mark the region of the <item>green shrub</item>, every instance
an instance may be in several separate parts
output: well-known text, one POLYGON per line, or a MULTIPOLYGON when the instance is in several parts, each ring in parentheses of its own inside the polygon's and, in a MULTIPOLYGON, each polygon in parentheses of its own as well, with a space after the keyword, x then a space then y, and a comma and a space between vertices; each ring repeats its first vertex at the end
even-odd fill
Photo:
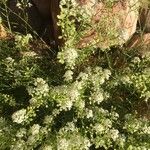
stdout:
MULTIPOLYGON (((58 54, 58 59, 63 65, 59 64, 57 59, 47 55, 43 55, 37 51, 34 51, 31 43, 32 38, 28 33, 26 36, 20 35, 16 35, 14 40, 1 40, 0 43, 0 149, 23 150, 37 149, 42 150, 62 150, 107 149, 130 150, 146 150, 150 149, 150 122, 145 112, 139 115, 139 105, 143 103, 149 108, 150 92, 150 57, 140 57, 136 51, 116 48, 117 49, 101 50, 93 46, 81 50, 84 52, 79 52, 75 47, 76 41, 82 33, 78 34, 75 28, 74 21, 69 19, 67 8, 66 6, 60 16, 60 26, 64 29, 62 36, 66 41, 65 45, 58 54)), ((74 17, 77 15, 75 10, 70 6, 74 5, 73 1, 61 0, 61 6, 69 2, 69 9, 74 17)), ((88 21, 88 16, 82 16, 86 18, 83 23, 83 28, 87 28, 86 24, 88 21)))

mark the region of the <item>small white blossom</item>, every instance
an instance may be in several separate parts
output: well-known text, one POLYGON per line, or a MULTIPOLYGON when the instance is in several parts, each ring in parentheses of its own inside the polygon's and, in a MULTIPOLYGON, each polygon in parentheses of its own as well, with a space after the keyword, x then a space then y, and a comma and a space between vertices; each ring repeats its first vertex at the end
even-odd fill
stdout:
POLYGON ((93 102, 97 102, 99 105, 104 99, 104 97, 102 92, 95 92, 94 94, 93 92, 92 99, 95 101, 93 102))
POLYGON ((87 113, 87 118, 92 118, 93 116, 93 111, 91 110, 87 110, 86 115, 87 113))
POLYGON ((69 142, 65 139, 61 138, 63 139, 59 139, 57 146, 57 150, 67 150, 69 145, 69 142))
POLYGON ((20 9, 22 9, 22 7, 21 3, 17 2, 16 7, 20 9))
POLYGON ((72 86, 68 93, 70 100, 73 101, 77 100, 80 95, 79 91, 73 87, 72 86))
POLYGON ((150 126, 144 126, 142 130, 144 133, 150 135, 150 126))
POLYGON ((79 109, 81 109, 81 110, 85 108, 85 102, 82 100, 78 101, 77 100, 76 104, 79 109))
POLYGON ((65 101, 65 103, 62 103, 61 106, 62 109, 67 110, 65 109, 71 110, 71 109, 73 105, 72 101, 65 101))
POLYGON ((85 137, 84 142, 85 147, 83 147, 87 150, 89 150, 89 148, 91 145, 90 141, 86 138, 85 137))
POLYGON ((106 77, 102 76, 98 78, 101 78, 99 79, 99 83, 102 84, 105 82, 105 78, 106 77))
POLYGON ((12 116, 13 123, 14 122, 15 122, 19 124, 23 122, 24 122, 24 121, 26 118, 26 109, 22 109, 20 110, 15 112, 12 116))
POLYGON ((124 135, 119 135, 118 139, 117 137, 117 143, 121 146, 119 147, 124 147, 126 140, 126 136, 124 135))
POLYGON ((35 142, 38 141, 39 137, 39 135, 34 136, 36 135, 31 135, 29 136, 28 137, 27 144, 30 145, 34 145, 35 142))
POLYGON ((34 97, 30 99, 29 102, 31 105, 35 105, 37 103, 37 99, 35 99, 34 97))
POLYGON ((116 140, 119 136, 119 131, 115 129, 113 129, 109 131, 109 133, 110 137, 114 140, 112 141, 116 141, 116 140))
POLYGON ((11 146, 11 150, 22 150, 26 149, 26 144, 24 140, 20 140, 16 141, 15 145, 13 145, 11 146))
POLYGON ((28 34, 23 36, 21 35, 15 35, 15 39, 16 47, 20 48, 25 47, 29 44, 29 40, 32 38, 31 34, 28 34))
POLYGON ((111 74, 111 71, 107 69, 104 70, 104 75, 107 80, 108 80, 111 74))
POLYGON ((32 7, 33 5, 32 4, 28 2, 28 7, 32 7))
POLYGON ((26 135, 26 129, 24 128, 22 128, 17 132, 16 137, 21 138, 25 135, 26 135))
POLYGON ((27 52, 23 52, 23 56, 32 57, 37 56, 37 54, 35 52, 31 51, 27 52))
POLYGON ((53 117, 51 116, 45 116, 44 121, 45 124, 51 124, 53 120, 53 117))
POLYGON ((80 73, 77 79, 81 79, 83 81, 87 81, 89 76, 87 73, 80 72, 80 73))
POLYGON ((41 149, 44 150, 52 150, 52 146, 48 145, 46 145, 41 149))
POLYGON ((110 113, 112 114, 110 115, 114 118, 113 119, 117 120, 119 118, 119 114, 114 111, 110 113))
POLYGON ((134 64, 142 62, 141 61, 139 57, 134 57, 134 59, 132 61, 134 64))
POLYGON ((58 56, 60 63, 64 63, 65 62, 67 66, 71 68, 72 69, 74 67, 77 56, 78 58, 78 54, 76 50, 77 49, 71 48, 67 48, 63 51, 58 53, 58 56))
POLYGON ((110 114, 109 113, 108 110, 102 109, 104 108, 99 108, 99 113, 101 113, 101 114, 106 116, 110 114))
POLYGON ((49 91, 49 87, 45 80, 44 80, 41 78, 37 78, 35 81, 34 85, 36 86, 35 91, 36 89, 37 94, 42 95, 40 94, 46 95, 49 91))
POLYGON ((124 84, 128 83, 128 84, 132 83, 129 77, 129 76, 126 75, 122 77, 121 80, 124 84))
POLYGON ((145 92, 143 95, 142 93, 143 97, 145 97, 145 101, 147 102, 150 98, 150 91, 145 92))
POLYGON ((39 86, 40 85, 38 84, 43 85, 46 83, 45 80, 44 80, 41 78, 37 78, 35 82, 35 86, 39 86))
POLYGON ((83 83, 81 82, 76 81, 75 83, 74 81, 74 87, 75 85, 76 89, 81 90, 83 89, 83 83))
POLYGON ((110 119, 106 119, 103 121, 103 125, 108 128, 111 128, 112 127, 112 123, 110 119))
POLYGON ((14 61, 14 59, 10 57, 7 57, 6 59, 7 63, 11 63, 11 65, 14 61))
POLYGON ((99 133, 100 131, 100 133, 104 131, 105 129, 105 127, 101 124, 97 124, 99 123, 95 124, 94 129, 97 130, 95 131, 99 133))
POLYGON ((73 72, 71 70, 67 70, 64 76, 65 80, 65 81, 69 81, 73 79, 73 72))
POLYGON ((33 135, 37 135, 38 134, 40 130, 40 126, 38 124, 34 124, 31 128, 31 134, 33 135))
POLYGON ((150 76, 150 67, 148 67, 144 69, 143 72, 144 74, 150 76))

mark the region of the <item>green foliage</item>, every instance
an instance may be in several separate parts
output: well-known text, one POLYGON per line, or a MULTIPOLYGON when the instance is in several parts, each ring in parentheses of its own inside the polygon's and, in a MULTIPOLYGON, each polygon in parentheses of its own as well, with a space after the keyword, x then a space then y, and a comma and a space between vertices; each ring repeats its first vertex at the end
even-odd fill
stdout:
POLYGON ((78 13, 78 7, 74 0, 61 0, 62 13, 59 17, 60 21, 59 23, 62 28, 62 36, 65 41, 65 45, 58 54, 59 61, 65 65, 60 65, 56 59, 48 55, 43 55, 34 50, 33 46, 29 42, 34 40, 29 34, 25 35, 15 35, 14 39, 0 41, 0 150, 8 149, 15 150, 30 150, 34 149, 45 150, 72 150, 107 149, 130 150, 146 150, 150 149, 150 122, 145 113, 139 114, 139 107, 143 102, 149 108, 150 94, 150 57, 140 57, 137 51, 117 48, 103 51, 104 50, 97 49, 95 45, 80 50, 75 47, 77 41, 82 35, 82 31, 88 27, 88 19, 87 15, 81 17, 78 13), (76 17, 79 17, 79 21, 83 21, 80 29, 81 33, 77 34, 75 24, 76 17), (71 20, 69 16, 73 16, 71 20))

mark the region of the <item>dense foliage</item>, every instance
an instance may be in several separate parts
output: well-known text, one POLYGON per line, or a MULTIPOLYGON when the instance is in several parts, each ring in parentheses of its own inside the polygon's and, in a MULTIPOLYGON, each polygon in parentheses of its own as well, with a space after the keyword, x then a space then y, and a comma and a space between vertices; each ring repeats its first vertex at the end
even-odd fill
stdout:
POLYGON ((14 150, 30 150, 34 149, 45 150, 68 150, 103 149, 132 150, 150 150, 150 118, 148 109, 150 100, 150 55, 146 54, 141 56, 138 52, 138 49, 128 49, 121 47, 116 47, 104 49, 96 48, 94 44, 82 49, 76 48, 76 44, 84 29, 88 27, 88 15, 80 15, 85 13, 78 10, 74 0, 61 0, 61 13, 59 17, 59 24, 62 28, 62 36, 65 41, 64 47, 60 49, 56 59, 51 57, 49 52, 45 54, 39 52, 33 47, 34 40, 30 34, 24 35, 20 35, 16 33, 13 39, 2 39, 0 42, 0 149, 3 150, 9 149, 14 150), (77 17, 82 23, 82 27, 80 33, 76 32, 75 20, 77 17))

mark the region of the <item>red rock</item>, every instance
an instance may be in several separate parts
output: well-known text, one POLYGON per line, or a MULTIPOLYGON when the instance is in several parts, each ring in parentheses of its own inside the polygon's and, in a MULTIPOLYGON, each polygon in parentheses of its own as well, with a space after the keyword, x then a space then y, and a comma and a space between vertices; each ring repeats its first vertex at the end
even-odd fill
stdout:
POLYGON ((145 32, 150 33, 150 9, 146 8, 142 8, 140 13, 139 22, 141 30, 143 30, 145 32))
POLYGON ((0 26, 0 39, 5 39, 7 37, 7 33, 5 29, 1 23, 0 26))
POLYGON ((135 32, 138 18, 138 14, 139 6, 138 0, 134 1, 135 0, 128 0, 116 2, 112 7, 112 8, 105 6, 107 5, 101 2, 97 2, 96 0, 79 0, 79 4, 81 4, 82 9, 85 9, 85 5, 87 10, 91 12, 91 25, 93 28, 95 27, 96 29, 90 29, 90 30, 85 33, 88 33, 84 35, 81 39, 77 45, 77 47, 81 48, 85 47, 89 45, 89 42, 92 43, 95 41, 99 47, 106 48, 115 45, 121 45, 125 43, 135 32), (110 36, 112 31, 113 32, 115 32, 113 36, 112 32, 112 37, 110 36), (89 34, 91 31, 91 39, 89 34), (97 30, 100 26, 100 31, 97 30), (95 36, 94 38, 93 36, 93 32, 95 36), (97 26, 97 28, 96 28, 96 24, 97 26), (88 36, 88 40, 87 39, 88 36))
POLYGON ((131 39, 128 45, 126 46, 129 48, 138 47, 145 46, 150 44, 150 33, 147 33, 142 35, 138 34, 134 35, 131 39))

